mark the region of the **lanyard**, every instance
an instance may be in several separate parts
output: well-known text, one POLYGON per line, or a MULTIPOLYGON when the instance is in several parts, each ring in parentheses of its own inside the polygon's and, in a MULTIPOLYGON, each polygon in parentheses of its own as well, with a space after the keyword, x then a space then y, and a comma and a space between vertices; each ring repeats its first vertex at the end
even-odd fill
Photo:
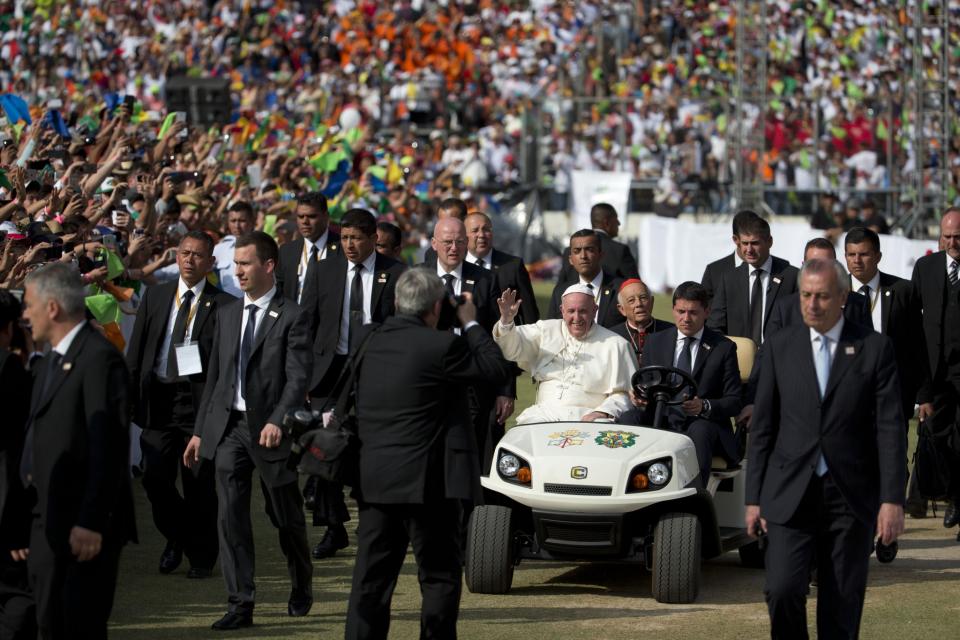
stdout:
MULTIPOLYGON (((299 261, 297 270, 298 280, 305 273, 304 269, 304 265, 308 264, 309 259, 306 239, 304 242, 301 260, 299 261)), ((314 245, 318 247, 317 256, 317 262, 318 262, 324 259, 326 247, 321 247, 314 245)))

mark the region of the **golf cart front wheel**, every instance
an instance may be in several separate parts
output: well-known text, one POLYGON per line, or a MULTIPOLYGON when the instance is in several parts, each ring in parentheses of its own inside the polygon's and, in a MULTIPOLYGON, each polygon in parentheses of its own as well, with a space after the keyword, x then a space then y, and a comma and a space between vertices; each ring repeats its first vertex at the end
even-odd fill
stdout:
POLYGON ((508 507, 492 505, 476 506, 470 517, 467 535, 465 577, 468 589, 473 593, 494 594, 506 594, 511 587, 514 568, 512 524, 511 525, 512 510, 508 507))
POLYGON ((694 514, 673 512, 662 515, 655 528, 654 535, 652 569, 652 594, 658 602, 674 604, 693 603, 696 599, 699 591, 701 555, 701 525, 699 520, 694 514))

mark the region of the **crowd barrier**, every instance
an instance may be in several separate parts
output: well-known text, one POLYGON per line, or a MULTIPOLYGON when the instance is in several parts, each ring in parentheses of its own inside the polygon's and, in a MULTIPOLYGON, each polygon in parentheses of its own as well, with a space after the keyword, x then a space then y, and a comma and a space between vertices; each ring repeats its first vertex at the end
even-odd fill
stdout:
MULTIPOLYGON (((659 217, 652 215, 642 215, 638 225, 631 228, 639 233, 635 246, 638 256, 640 275, 653 291, 666 291, 687 280, 699 281, 707 264, 733 252, 730 222, 698 222, 690 220, 659 217)), ((883 271, 904 278, 910 278, 916 259, 937 250, 937 240, 916 240, 890 235, 881 235, 882 260, 879 267, 883 271)), ((802 260, 804 246, 810 239, 823 233, 818 230, 812 229, 804 222, 774 222, 770 224, 773 240, 772 253, 798 266, 802 260)), ((843 236, 838 241, 838 254, 842 262, 843 242, 843 236)))

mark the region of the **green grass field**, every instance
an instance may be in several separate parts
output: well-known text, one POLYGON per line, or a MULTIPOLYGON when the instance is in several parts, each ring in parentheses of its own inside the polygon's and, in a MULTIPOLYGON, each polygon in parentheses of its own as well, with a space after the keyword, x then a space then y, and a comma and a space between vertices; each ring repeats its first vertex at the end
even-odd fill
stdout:
MULTIPOLYGON (((517 568, 511 593, 501 596, 474 595, 464 589, 458 629, 460 638, 489 640, 628 639, 652 637, 682 640, 762 638, 770 635, 763 595, 763 571, 740 568, 735 552, 704 563, 700 598, 691 605, 662 605, 651 599, 649 574, 639 565, 626 563, 524 562, 517 568)), ((933 518, 909 521, 898 559, 888 566, 873 561, 861 637, 898 639, 957 638, 955 616, 960 606, 960 544, 933 518)), ((135 486, 140 544, 127 547, 123 553, 111 631, 112 638, 136 640, 221 638, 225 636, 208 628, 226 609, 226 593, 218 570, 210 580, 186 580, 186 566, 167 576, 157 574, 157 562, 165 544, 151 522, 149 505, 138 482, 135 486)), ((233 638, 286 639, 342 638, 355 552, 353 545, 334 558, 315 562, 314 591, 315 604, 310 616, 298 619, 286 617, 286 606, 290 585, 275 533, 264 514, 261 496, 255 491, 252 510, 257 550, 257 605, 254 628, 229 634, 233 638)), ((420 597, 413 557, 408 556, 394 594, 391 639, 418 638, 420 597)), ((518 387, 517 413, 532 401, 534 391, 528 377, 518 387)), ((656 299, 655 316, 669 320, 669 301, 664 294, 656 299)), ((535 285, 544 310, 549 285, 535 285)), ((307 533, 315 543, 323 532, 311 528, 307 533)), ((809 621, 814 621, 813 602, 809 604, 809 621)), ((355 522, 348 524, 352 544, 355 522)))

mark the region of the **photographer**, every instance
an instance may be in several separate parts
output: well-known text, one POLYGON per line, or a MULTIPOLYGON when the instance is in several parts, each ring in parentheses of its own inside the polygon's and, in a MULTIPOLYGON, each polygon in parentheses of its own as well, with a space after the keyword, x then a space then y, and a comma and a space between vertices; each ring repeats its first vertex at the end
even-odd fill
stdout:
POLYGON ((463 302, 455 307, 462 335, 436 329, 443 308, 453 304, 441 279, 430 270, 416 267, 402 274, 396 284, 397 315, 386 320, 370 339, 357 382, 357 412, 360 442, 359 481, 356 490, 359 507, 358 547, 345 638, 385 638, 389 627, 390 598, 408 545, 412 543, 417 562, 423 597, 420 632, 426 637, 455 638, 462 569, 461 501, 480 501, 479 469, 466 399, 466 386, 479 383, 504 384, 510 374, 510 367, 486 331, 476 322, 477 312, 470 293, 463 293, 463 302))

